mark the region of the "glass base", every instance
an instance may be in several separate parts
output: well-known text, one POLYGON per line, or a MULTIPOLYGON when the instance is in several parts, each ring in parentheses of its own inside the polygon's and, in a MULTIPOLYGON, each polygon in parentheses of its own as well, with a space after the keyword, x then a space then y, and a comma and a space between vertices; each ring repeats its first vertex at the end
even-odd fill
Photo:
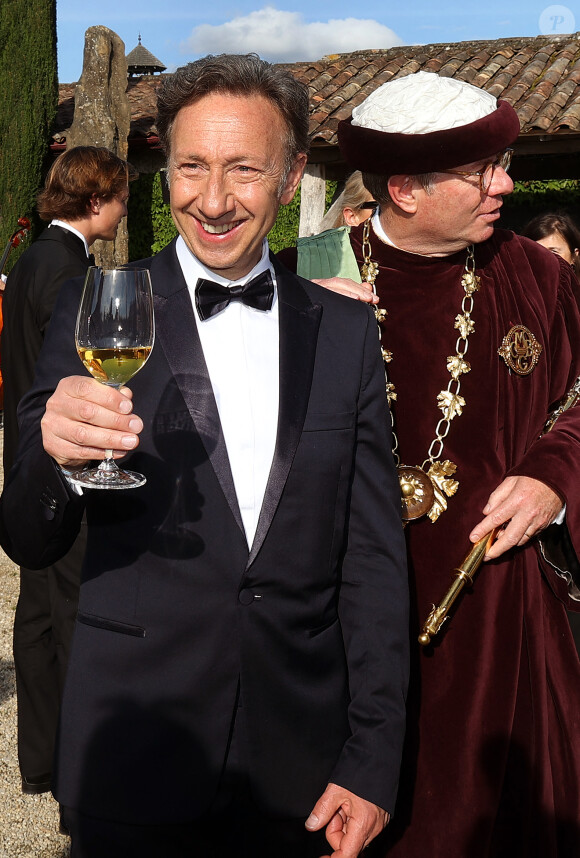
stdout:
POLYGON ((92 469, 77 471, 67 475, 68 479, 75 484, 84 488, 95 489, 129 489, 138 487, 146 484, 146 477, 140 473, 121 470, 116 466, 108 470, 101 467, 92 469))

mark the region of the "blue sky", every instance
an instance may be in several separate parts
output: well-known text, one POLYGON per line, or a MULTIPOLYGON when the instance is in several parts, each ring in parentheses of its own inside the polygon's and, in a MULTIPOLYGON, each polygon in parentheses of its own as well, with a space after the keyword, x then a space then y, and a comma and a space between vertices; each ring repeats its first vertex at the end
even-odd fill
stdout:
POLYGON ((357 4, 349 0, 293 0, 260 3, 245 0, 197 3, 193 0, 101 0, 94 4, 80 3, 76 0, 57 0, 59 79, 62 83, 77 81, 81 74, 85 30, 92 25, 104 25, 115 31, 125 41, 126 52, 137 46, 139 33, 144 45, 171 70, 206 53, 255 51, 272 62, 287 62, 320 58, 326 54, 407 44, 449 42, 573 32, 580 27, 580 0, 564 5, 524 0, 467 0, 440 5, 428 0, 366 0, 357 4))

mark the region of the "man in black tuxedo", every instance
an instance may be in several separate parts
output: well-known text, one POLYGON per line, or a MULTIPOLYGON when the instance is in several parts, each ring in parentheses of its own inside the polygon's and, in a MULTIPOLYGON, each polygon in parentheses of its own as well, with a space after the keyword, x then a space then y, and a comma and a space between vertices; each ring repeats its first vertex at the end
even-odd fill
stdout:
MULTIPOLYGON (((32 385, 35 367, 58 294, 64 282, 72 277, 83 276, 94 259, 89 256, 89 248, 96 239, 114 240, 120 219, 127 214, 128 182, 128 164, 103 147, 75 147, 60 155, 53 164, 37 201, 40 218, 51 223, 19 259, 7 279, 3 302, 4 319, 1 342, 4 389, 4 474, 8 473, 14 461, 18 440, 17 408, 21 399, 32 385)), ((78 602, 79 577, 85 548, 84 532, 81 533, 68 553, 47 568, 34 570, 22 567, 20 571, 20 591, 14 623, 14 648, 18 709, 18 750, 23 792, 35 794, 50 791, 59 704, 78 602)))
POLYGON ((166 79, 159 96, 158 130, 168 156, 172 211, 180 236, 155 257, 140 264, 150 268, 155 298, 156 342, 148 363, 120 393, 78 373, 73 331, 81 284, 63 289, 31 392, 23 403, 21 445, 0 505, 2 544, 11 556, 36 567, 54 561, 73 540, 86 510, 88 541, 77 621, 64 697, 55 792, 72 832, 72 858, 147 858, 157 856, 316 858, 325 852, 353 858, 384 828, 395 803, 404 727, 408 660, 408 593, 398 488, 385 413, 385 383, 372 311, 291 274, 269 255, 266 237, 281 205, 292 200, 306 162, 308 118, 307 91, 288 74, 255 56, 219 56, 193 62, 166 79), (106 448, 148 477, 146 486, 133 491, 74 491, 65 472, 103 456, 106 448))

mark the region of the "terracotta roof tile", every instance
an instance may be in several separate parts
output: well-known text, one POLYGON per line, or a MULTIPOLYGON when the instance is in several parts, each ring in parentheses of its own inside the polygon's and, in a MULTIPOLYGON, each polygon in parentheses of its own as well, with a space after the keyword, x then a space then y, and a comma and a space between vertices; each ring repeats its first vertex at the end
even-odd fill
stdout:
POLYGON ((580 104, 576 103, 566 110, 566 111, 554 124, 556 131, 563 129, 573 130, 576 131, 580 126, 580 104))
MULTIPOLYGON (((339 120, 349 116, 353 107, 359 104, 380 85, 391 79, 424 70, 467 81, 513 104, 519 116, 523 134, 553 134, 573 132, 580 133, 580 33, 572 35, 506 39, 488 42, 482 41, 396 47, 385 50, 372 50, 326 56, 314 62, 301 62, 284 66, 308 86, 312 103, 311 128, 314 143, 336 145, 336 131, 339 120)), ((128 94, 132 113, 130 137, 155 135, 156 91, 164 75, 158 77, 136 78, 129 82, 128 94)), ((61 138, 72 121, 74 84, 60 86, 60 99, 55 134, 61 138)))

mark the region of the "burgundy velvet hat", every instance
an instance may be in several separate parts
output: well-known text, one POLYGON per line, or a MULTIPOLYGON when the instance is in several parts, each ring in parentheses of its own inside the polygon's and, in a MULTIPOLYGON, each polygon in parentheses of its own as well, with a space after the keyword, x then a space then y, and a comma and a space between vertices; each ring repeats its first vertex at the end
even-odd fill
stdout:
POLYGON ((513 107, 506 101, 497 102, 491 95, 467 83, 425 72, 421 72, 383 84, 355 109, 351 118, 338 124, 338 137, 340 149, 349 166, 364 172, 386 175, 407 173, 413 175, 454 168, 496 155, 514 143, 520 131, 519 120, 513 107))

